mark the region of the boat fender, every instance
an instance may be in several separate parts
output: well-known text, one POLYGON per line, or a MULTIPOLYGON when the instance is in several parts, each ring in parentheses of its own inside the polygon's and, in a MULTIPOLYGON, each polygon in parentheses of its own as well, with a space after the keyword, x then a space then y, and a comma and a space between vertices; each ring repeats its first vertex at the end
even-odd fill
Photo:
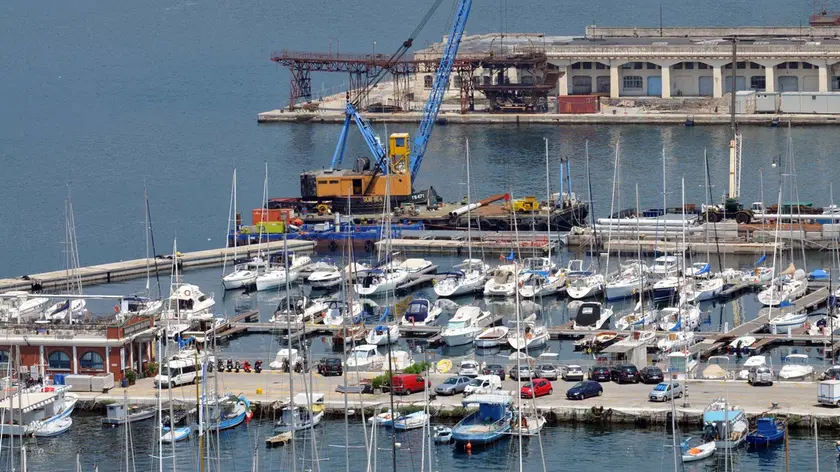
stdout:
POLYGON ((114 314, 119 313, 120 309, 119 305, 115 305, 113 308, 114 310, 114 314))

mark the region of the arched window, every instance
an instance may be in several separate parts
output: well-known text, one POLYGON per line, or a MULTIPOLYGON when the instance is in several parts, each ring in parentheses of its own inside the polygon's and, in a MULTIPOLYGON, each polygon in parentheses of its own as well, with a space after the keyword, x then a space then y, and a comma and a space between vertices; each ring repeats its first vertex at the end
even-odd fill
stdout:
POLYGON ((9 351, 5 350, 0 350, 0 366, 4 369, 8 366, 10 355, 9 351))
POLYGON ((48 358, 49 368, 54 369, 59 369, 70 370, 71 366, 70 358, 67 354, 62 351, 56 351, 51 353, 48 358))
POLYGON ((104 364, 102 356, 96 352, 92 351, 88 351, 82 356, 80 360, 80 364, 83 369, 96 370, 104 370, 104 364))
POLYGON ((433 85, 433 77, 430 75, 425 75, 424 78, 424 88, 429 89, 431 89, 433 85))

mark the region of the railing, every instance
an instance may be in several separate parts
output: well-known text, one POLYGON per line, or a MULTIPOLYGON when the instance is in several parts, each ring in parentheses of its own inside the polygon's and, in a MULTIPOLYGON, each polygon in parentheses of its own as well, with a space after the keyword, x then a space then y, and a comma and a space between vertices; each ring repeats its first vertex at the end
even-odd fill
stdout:
MULTIPOLYGON (((560 57, 569 57, 573 58, 588 57, 655 57, 662 58, 674 56, 697 57, 706 57, 713 56, 725 59, 731 58, 732 50, 730 43, 721 45, 707 45, 641 46, 637 45, 629 46, 614 45, 608 46, 549 46, 547 50, 548 55, 555 58, 560 57)), ((788 56, 797 57, 809 57, 840 56, 840 45, 812 44, 803 44, 786 46, 778 45, 745 45, 739 44, 737 51, 740 60, 747 58, 771 58, 788 56)))

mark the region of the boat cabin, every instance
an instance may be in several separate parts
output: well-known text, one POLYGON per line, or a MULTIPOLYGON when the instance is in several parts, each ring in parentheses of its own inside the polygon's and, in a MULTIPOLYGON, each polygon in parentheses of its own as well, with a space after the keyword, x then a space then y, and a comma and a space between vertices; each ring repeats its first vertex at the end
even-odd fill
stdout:
POLYGON ((347 359, 347 365, 352 366, 365 367, 369 366, 381 357, 377 350, 377 346, 368 344, 365 344, 354 347, 347 359))
POLYGON ((0 418, 4 419, 0 429, 0 436, 19 435, 30 433, 29 428, 36 422, 50 419, 60 415, 68 410, 68 406, 77 400, 65 397, 65 393, 69 391, 69 386, 57 386, 53 387, 45 387, 39 392, 26 392, 18 394, 10 394, 0 402, 0 418))
POLYGON ((429 314, 430 308, 430 304, 429 300, 423 299, 417 299, 410 302, 406 310, 404 317, 405 321, 411 323, 424 323, 429 314))
POLYGON ((597 327, 598 324, 601 318, 602 307, 601 303, 595 302, 584 302, 579 305, 575 318, 574 318, 576 325, 588 327, 597 327))

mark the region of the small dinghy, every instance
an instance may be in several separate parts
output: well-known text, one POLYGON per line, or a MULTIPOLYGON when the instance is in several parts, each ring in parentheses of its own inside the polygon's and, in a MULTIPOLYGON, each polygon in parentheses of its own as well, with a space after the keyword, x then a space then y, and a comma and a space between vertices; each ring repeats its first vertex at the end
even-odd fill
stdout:
POLYGON ((711 441, 695 447, 690 447, 687 442, 692 438, 689 438, 682 442, 682 458, 683 462, 689 462, 698 461, 709 457, 715 452, 716 448, 715 442, 711 441))
POLYGON ((440 444, 450 444, 452 441, 452 429, 448 427, 442 426, 435 426, 433 429, 433 434, 434 442, 440 444))
POLYGON ((273 436, 266 438, 265 442, 267 447, 271 447, 282 446, 290 442, 292 437, 292 432, 284 432, 273 436))
POLYGON ((393 422, 393 429, 402 431, 422 428, 426 425, 429 419, 430 415, 422 411, 418 411, 401 417, 397 419, 393 422))
POLYGON ((33 431, 33 436, 38 437, 52 437, 57 436, 69 430, 73 423, 72 418, 68 416, 45 423, 36 424, 33 431))
POLYGON ((509 333, 509 328, 505 326, 494 326, 486 329, 479 334, 475 339, 475 346, 481 348, 497 347, 498 346, 505 341, 509 333))
POLYGON ((179 442, 186 439, 190 436, 191 432, 191 428, 188 426, 181 427, 177 427, 173 430, 171 430, 167 427, 164 427, 165 434, 162 435, 161 440, 165 443, 179 442))

